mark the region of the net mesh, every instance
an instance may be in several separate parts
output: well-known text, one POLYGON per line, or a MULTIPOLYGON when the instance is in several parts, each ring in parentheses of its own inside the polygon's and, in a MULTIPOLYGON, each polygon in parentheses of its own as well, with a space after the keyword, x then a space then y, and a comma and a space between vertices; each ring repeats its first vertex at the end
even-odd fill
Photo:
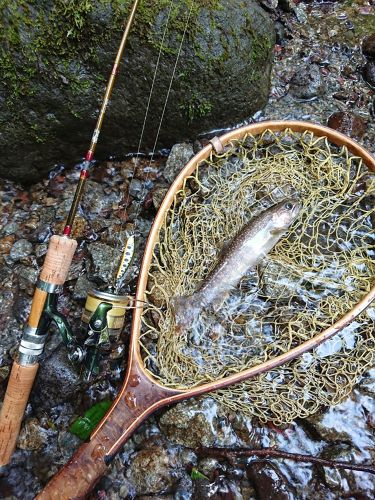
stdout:
MULTIPOLYGON (((201 164, 185 181, 166 216, 154 248, 146 294, 147 306, 142 317, 141 348, 146 369, 166 387, 189 388, 233 374, 273 358, 310 339, 344 315, 371 289, 375 268, 374 254, 375 248, 374 216, 375 177, 358 157, 352 156, 345 147, 339 147, 309 132, 295 133, 288 129, 281 132, 266 131, 255 137, 250 135, 229 145, 223 154, 213 155, 201 164), (303 206, 298 217, 286 234, 256 268, 249 271, 217 310, 205 308, 190 327, 177 334, 172 306, 174 297, 193 294, 225 253, 225 245, 253 217, 277 202, 291 196, 299 196, 303 206)), ((312 414, 323 405, 337 404, 349 394, 359 377, 372 362, 374 355, 374 310, 370 308, 337 335, 314 350, 289 363, 247 381, 212 394, 217 400, 233 409, 279 425, 312 414)))

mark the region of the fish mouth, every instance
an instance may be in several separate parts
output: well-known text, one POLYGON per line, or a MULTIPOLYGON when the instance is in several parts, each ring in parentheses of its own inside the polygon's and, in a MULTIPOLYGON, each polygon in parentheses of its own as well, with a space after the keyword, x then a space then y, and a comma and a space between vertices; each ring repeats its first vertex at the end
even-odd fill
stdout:
POLYGON ((301 204, 300 200, 293 199, 292 201, 293 205, 292 214, 295 218, 298 215, 302 207, 302 202, 301 204))
POLYGON ((289 213, 293 219, 298 215, 302 207, 302 204, 299 198, 294 197, 284 200, 284 206, 289 212, 289 213))

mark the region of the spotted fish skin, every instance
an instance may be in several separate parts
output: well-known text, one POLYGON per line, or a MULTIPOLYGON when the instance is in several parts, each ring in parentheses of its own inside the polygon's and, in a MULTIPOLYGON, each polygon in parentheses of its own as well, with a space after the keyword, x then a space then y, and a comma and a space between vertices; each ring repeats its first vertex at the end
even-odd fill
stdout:
POLYGON ((231 242, 220 260, 194 294, 184 297, 174 297, 171 302, 176 322, 176 326, 185 327, 191 323, 200 313, 203 308, 221 301, 231 289, 235 287, 248 270, 256 266, 261 259, 270 252, 296 219, 301 209, 299 202, 294 199, 287 199, 265 210, 248 222, 231 242))

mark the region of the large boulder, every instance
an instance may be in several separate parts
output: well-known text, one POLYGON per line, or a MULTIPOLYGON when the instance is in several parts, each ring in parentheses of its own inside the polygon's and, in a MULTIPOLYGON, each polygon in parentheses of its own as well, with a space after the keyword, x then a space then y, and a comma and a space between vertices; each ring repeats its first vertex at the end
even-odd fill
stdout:
MULTIPOLYGON (((0 55, 0 175, 28 183, 39 179, 58 162, 66 163, 79 161, 87 148, 95 123, 101 99, 130 6, 130 0, 54 0, 9 0, 0 7, 2 29, 0 55)), ((269 90, 274 34, 273 22, 255 0, 197 0, 193 5, 186 35, 157 145, 158 149, 169 147, 176 142, 193 138, 212 129, 230 127, 244 120, 265 105, 269 90)), ((137 150, 146 107, 170 4, 169 0, 140 3, 103 129, 96 157, 120 155, 137 150)), ((152 150, 189 8, 190 0, 174 1, 167 30, 141 151, 152 150)))

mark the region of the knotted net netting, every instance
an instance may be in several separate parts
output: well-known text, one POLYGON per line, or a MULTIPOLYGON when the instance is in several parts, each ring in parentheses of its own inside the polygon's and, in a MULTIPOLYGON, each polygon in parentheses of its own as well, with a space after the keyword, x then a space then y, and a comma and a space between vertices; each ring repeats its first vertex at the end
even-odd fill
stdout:
MULTIPOLYGON (((311 132, 297 133, 287 129, 281 132, 266 131, 255 137, 250 135, 229 145, 223 154, 213 154, 187 178, 166 215, 155 246, 149 276, 140 342, 146 369, 165 386, 176 388, 190 388, 228 376, 273 358, 311 338, 332 324, 346 313, 371 289, 375 268, 375 206, 375 175, 369 171, 360 158, 351 155, 346 148, 333 145, 327 138, 314 136, 311 132), (258 266, 247 273, 218 308, 204 308, 189 328, 176 332, 172 303, 175 296, 187 296, 197 290, 209 273, 225 255, 225 244, 233 239, 239 230, 256 215, 289 196, 298 197, 302 205, 298 218, 269 254, 264 257, 258 266)), ((333 338, 295 360, 237 385, 212 393, 213 397, 234 410, 279 424, 312 414, 324 405, 336 405, 349 394, 360 376, 372 363, 374 356, 374 330, 375 310, 370 307, 333 338)))

